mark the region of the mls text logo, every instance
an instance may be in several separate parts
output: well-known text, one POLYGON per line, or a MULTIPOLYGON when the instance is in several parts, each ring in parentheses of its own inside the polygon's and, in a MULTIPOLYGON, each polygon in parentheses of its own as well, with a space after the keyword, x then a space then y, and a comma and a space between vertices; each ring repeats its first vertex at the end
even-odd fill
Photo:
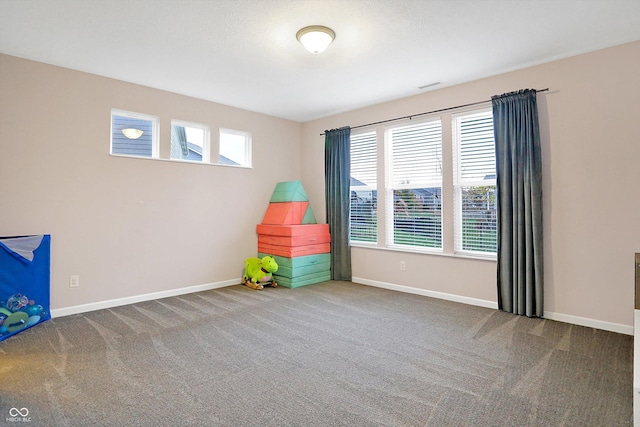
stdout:
POLYGON ((29 412, 28 408, 16 408, 14 407, 9 410, 9 417, 5 417, 7 422, 31 422, 31 417, 28 416, 29 412))

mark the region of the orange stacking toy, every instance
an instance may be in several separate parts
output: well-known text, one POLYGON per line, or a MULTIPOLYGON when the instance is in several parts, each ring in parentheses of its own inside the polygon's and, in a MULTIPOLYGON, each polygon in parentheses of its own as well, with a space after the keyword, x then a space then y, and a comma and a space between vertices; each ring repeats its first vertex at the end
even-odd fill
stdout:
POLYGON ((330 239, 329 228, 327 224, 318 224, 309 203, 308 198, 300 181, 291 181, 277 183, 261 225, 257 225, 259 258, 265 255, 274 256, 279 267, 277 272, 273 276, 277 283, 282 286, 292 288, 330 280, 330 239))
POLYGON ((279 203, 270 203, 264 216, 261 224, 278 225, 282 225, 289 224, 287 225, 301 224, 309 204, 308 202, 283 202, 279 203))

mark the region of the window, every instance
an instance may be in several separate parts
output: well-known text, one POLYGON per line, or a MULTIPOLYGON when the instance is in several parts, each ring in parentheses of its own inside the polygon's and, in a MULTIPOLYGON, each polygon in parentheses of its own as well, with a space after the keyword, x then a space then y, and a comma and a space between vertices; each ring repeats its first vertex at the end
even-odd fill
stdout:
POLYGON ((375 131, 350 136, 351 146, 350 152, 351 164, 351 173, 350 192, 351 196, 350 209, 350 237, 352 241, 365 242, 377 242, 377 143, 375 131))
POLYGON ((428 122, 391 128, 387 130, 386 144, 387 170, 386 198, 387 202, 387 241, 394 245, 414 246, 432 248, 442 248, 442 214, 441 203, 442 181, 442 136, 440 119, 428 122))
POLYGON ((111 117, 111 154, 156 158, 158 157, 158 138, 157 134, 158 122, 158 117, 118 110, 112 110, 111 117))
POLYGON ((497 244, 496 167, 492 110, 486 106, 472 110, 459 110, 445 113, 440 116, 433 115, 420 122, 412 121, 389 127, 382 126, 351 135, 351 172, 350 239, 355 246, 362 245, 416 252, 424 252, 481 257, 495 257, 497 244), (385 213, 379 223, 377 212, 385 213), (384 142, 379 138, 384 133, 384 142))
POLYGON ((171 145, 170 158, 174 159, 208 163, 210 158, 209 153, 209 130, 207 126, 203 125, 185 122, 171 121, 171 145))
POLYGON ((221 129, 220 132, 219 155, 218 164, 239 166, 251 167, 251 136, 249 133, 240 131, 225 129, 221 129))
POLYGON ((455 168, 454 175, 455 252, 488 252, 495 253, 497 249, 497 240, 496 227, 497 223, 496 208, 496 166, 492 111, 473 112, 475 113, 454 116, 453 123, 455 168))
POLYGON ((175 160, 206 164, 227 165, 245 167, 251 167, 252 161, 251 145, 252 141, 250 133, 236 130, 220 129, 218 153, 211 153, 210 129, 207 125, 184 121, 172 120, 170 136, 159 140, 159 118, 145 114, 113 109, 111 113, 111 125, 110 154, 116 155, 163 160, 175 160))

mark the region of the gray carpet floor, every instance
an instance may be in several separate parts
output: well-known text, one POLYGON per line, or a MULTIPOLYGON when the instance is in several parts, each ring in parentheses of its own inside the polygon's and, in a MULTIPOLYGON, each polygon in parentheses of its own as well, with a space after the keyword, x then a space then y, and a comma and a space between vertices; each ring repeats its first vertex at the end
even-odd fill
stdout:
POLYGON ((241 285, 53 319, 0 343, 0 425, 61 426, 585 426, 632 426, 632 337, 548 320, 525 318, 489 309, 343 282, 327 282, 295 289, 271 288, 256 292, 241 285), (28 421, 9 417, 10 408, 28 408, 28 421))

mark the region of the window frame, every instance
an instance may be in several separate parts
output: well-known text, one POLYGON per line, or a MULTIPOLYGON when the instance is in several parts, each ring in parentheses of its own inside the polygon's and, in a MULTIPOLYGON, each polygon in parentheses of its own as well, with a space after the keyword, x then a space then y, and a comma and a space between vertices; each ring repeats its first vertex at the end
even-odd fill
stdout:
MULTIPOLYGON (((232 167, 252 168, 252 135, 250 132, 227 128, 219 128, 218 136, 219 136, 218 152, 217 165, 232 167), (226 164, 220 162, 220 156, 223 156, 222 151, 222 142, 223 134, 226 134, 239 136, 243 136, 245 140, 244 143, 244 162, 241 164, 226 164)), ((232 158, 231 160, 235 162, 232 158)))
MULTIPOLYGON (((371 235, 368 236, 374 240, 353 240, 353 234, 354 224, 352 220, 354 211, 352 203, 350 203, 350 227, 349 238, 351 242, 357 242, 357 244, 367 246, 376 246, 379 240, 378 225, 378 216, 377 212, 378 206, 378 149, 377 132, 374 130, 367 130, 351 134, 350 138, 361 138, 365 143, 372 143, 373 147, 373 170, 376 176, 374 184, 370 185, 363 182, 363 186, 354 186, 350 185, 350 195, 358 191, 371 191, 372 215, 375 219, 371 235), (373 139, 368 139, 373 135, 373 139)), ((351 145, 350 156, 352 162, 353 144, 353 140, 351 139, 351 145)), ((371 147, 367 147, 366 150, 371 150, 371 147)), ((358 178, 354 178, 361 182, 358 178)))
POLYGON ((171 122, 171 138, 173 135, 173 127, 178 126, 188 128, 199 129, 203 131, 203 136, 202 157, 200 161, 191 159, 183 159, 171 158, 171 151, 169 155, 170 156, 169 160, 174 161, 183 162, 187 162, 199 164, 207 164, 211 163, 210 148, 211 145, 210 140, 210 130, 209 126, 200 123, 190 122, 189 121, 172 119, 171 122))
MULTIPOLYGON (((116 157, 184 163, 245 168, 252 169, 252 132, 220 127, 218 131, 218 146, 211 139, 211 128, 208 124, 179 119, 171 119, 168 129, 169 133, 168 143, 160 138, 161 120, 159 116, 116 108, 111 108, 110 117, 109 155, 116 157), (203 131, 203 143, 201 159, 173 158, 171 141, 174 126, 199 129, 203 131), (128 148, 124 141, 129 137, 120 134, 125 127, 119 127, 113 122, 116 117, 152 122, 144 126, 151 129, 140 136, 146 139, 137 144, 128 148), (224 156, 220 151, 223 144, 224 134, 228 135, 241 136, 244 140, 242 148, 242 164, 230 158, 231 163, 224 163, 220 161, 220 156, 224 156), (150 151, 149 156, 149 143, 146 138, 149 132, 151 134, 150 151), (119 135, 115 143, 116 151, 114 151, 114 135, 119 135), (215 159, 213 153, 216 148, 218 150, 215 159)), ((129 138, 134 141, 139 138, 129 138)))
POLYGON ((153 115, 135 112, 112 108, 110 118, 110 155, 115 156, 136 158, 143 159, 159 159, 160 146, 159 129, 159 117, 153 115), (114 129, 114 116, 125 117, 140 120, 151 121, 152 134, 151 149, 151 156, 147 156, 131 154, 114 153, 114 143, 113 139, 114 129))
POLYGON ((415 118, 396 122, 392 125, 378 123, 358 129, 357 135, 369 132, 376 132, 377 154, 377 242, 363 242, 350 239, 350 246, 384 250, 452 257, 494 261, 498 258, 495 252, 473 251, 462 251, 457 249, 456 244, 461 228, 456 226, 454 183, 455 177, 456 148, 454 140, 456 132, 454 122, 456 116, 463 116, 485 111, 491 111, 491 105, 488 103, 446 110, 424 116, 421 121, 441 120, 441 144, 442 176, 440 200, 442 244, 441 248, 434 248, 418 246, 393 244, 393 197, 388 193, 387 182, 390 178, 387 136, 389 128, 395 128, 416 123, 415 118))
POLYGON ((384 223, 387 248, 430 253, 442 253, 444 248, 443 221, 442 205, 440 209, 440 233, 439 237, 440 246, 430 246, 395 242, 396 225, 395 208, 395 192, 405 190, 418 190, 428 188, 439 188, 442 195, 444 180, 444 172, 442 168, 443 132, 442 118, 438 116, 431 116, 418 121, 405 122, 385 127, 384 136, 384 150, 385 162, 384 178, 385 209, 385 219, 384 223), (394 164, 393 147, 393 132, 407 129, 425 127, 425 131, 429 132, 429 126, 437 123, 439 135, 438 153, 440 157, 440 176, 438 180, 431 177, 412 183, 408 178, 407 182, 394 183, 393 168, 394 164))
MULTIPOLYGON (((492 111, 491 107, 462 111, 453 114, 451 118, 452 133, 453 175, 453 189, 454 199, 453 204, 454 210, 453 214, 454 220, 454 253, 459 254, 477 257, 495 257, 497 252, 466 249, 463 248, 465 237, 465 230, 463 226, 463 214, 462 189, 468 187, 481 187, 494 186, 494 198, 495 196, 496 176, 495 163, 495 142, 491 133, 491 142, 493 146, 493 161, 494 165, 493 174, 493 179, 487 179, 485 174, 485 179, 471 179, 462 177, 462 141, 460 123, 461 119, 471 117, 485 115, 492 117, 492 111)), ((493 132, 493 123, 491 123, 491 128, 493 132)))

